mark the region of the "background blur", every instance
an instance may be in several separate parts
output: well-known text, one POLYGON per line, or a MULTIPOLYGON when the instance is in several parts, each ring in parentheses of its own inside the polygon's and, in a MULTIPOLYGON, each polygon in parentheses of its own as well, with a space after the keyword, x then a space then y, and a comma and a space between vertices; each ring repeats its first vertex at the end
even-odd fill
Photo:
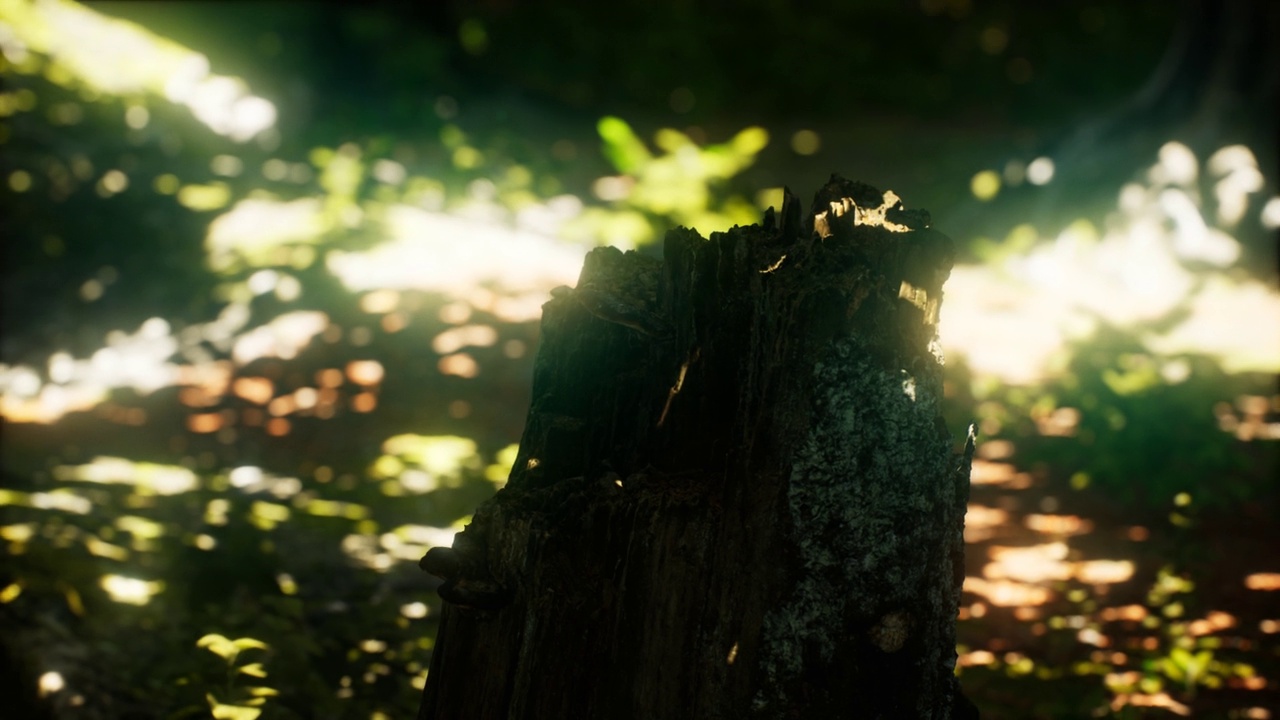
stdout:
POLYGON ((504 483, 524 421, 541 306, 554 286, 574 283, 586 249, 603 243, 657 253, 665 229, 691 224, 704 234, 758 221, 787 184, 806 202, 832 171, 895 192, 957 241, 960 255, 941 314, 951 428, 958 437, 972 417, 982 431, 966 534, 970 544, 957 669, 984 717, 1280 717, 1280 492, 1280 312, 1276 260, 1280 4, 1235 0, 1026 3, 1013 0, 867 0, 859 3, 441 2, 356 8, 337 3, 138 3, 0 0, 0 212, 4 241, 0 406, 4 424, 0 519, 0 695, 18 717, 394 718, 413 715, 429 661, 439 602, 416 562, 430 546, 448 544, 470 511, 504 483))

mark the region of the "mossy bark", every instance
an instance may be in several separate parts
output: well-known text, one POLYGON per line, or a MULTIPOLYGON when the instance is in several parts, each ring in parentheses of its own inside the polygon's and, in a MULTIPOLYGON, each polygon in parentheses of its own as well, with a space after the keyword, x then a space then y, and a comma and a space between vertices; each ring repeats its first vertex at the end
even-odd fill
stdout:
POLYGON ((943 285, 952 265, 951 240, 930 229, 927 213, 904 210, 892 194, 832 176, 807 215, 788 191, 780 212, 769 211, 762 226, 737 227, 706 240, 687 228, 668 233, 663 261, 604 247, 588 254, 576 289, 560 288, 546 305, 526 431, 508 485, 479 509, 451 548, 432 549, 423 568, 443 578, 445 607, 420 712, 422 719, 489 718, 940 718, 973 716, 954 678, 954 623, 960 590, 970 442, 958 457, 940 415, 942 381, 935 326, 943 285))

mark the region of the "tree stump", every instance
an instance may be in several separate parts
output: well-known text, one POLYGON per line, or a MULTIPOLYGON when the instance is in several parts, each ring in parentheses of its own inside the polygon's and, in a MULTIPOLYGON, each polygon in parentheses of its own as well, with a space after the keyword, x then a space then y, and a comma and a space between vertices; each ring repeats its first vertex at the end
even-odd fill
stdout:
POLYGON ((445 580, 438 591, 446 601, 419 717, 436 720, 486 719, 939 718, 975 716, 956 683, 954 626, 963 574, 963 528, 973 434, 959 456, 941 418, 942 375, 936 330, 942 286, 954 262, 951 240, 930 228, 927 212, 905 210, 896 196, 833 175, 806 216, 788 190, 781 211, 768 210, 763 223, 703 237, 684 227, 667 233, 664 261, 603 247, 588 253, 576 289, 558 288, 546 305, 526 429, 507 485, 479 508, 451 548, 432 548, 422 567, 445 580))

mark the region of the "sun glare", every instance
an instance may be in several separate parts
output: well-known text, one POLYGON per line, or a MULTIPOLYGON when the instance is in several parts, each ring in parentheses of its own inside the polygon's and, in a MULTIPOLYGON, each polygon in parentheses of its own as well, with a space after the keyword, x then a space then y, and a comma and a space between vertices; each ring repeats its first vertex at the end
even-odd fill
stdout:
POLYGON ((536 306, 497 305, 508 322, 535 319, 548 290, 555 286, 575 283, 586 248, 565 243, 557 238, 497 223, 445 214, 402 205, 390 208, 385 215, 386 241, 365 252, 332 251, 326 255, 327 268, 351 290, 414 289, 438 292, 463 299, 472 296, 476 288, 492 285, 503 289, 504 294, 538 293, 541 299, 536 306))
POLYGON ((277 113, 274 103, 252 94, 241 79, 213 74, 206 56, 153 33, 131 22, 110 18, 71 0, 9 0, 4 3, 4 21, 13 31, 0 35, 0 51, 16 66, 32 51, 56 61, 59 72, 49 74, 51 80, 64 80, 64 84, 77 83, 93 90, 116 95, 151 95, 189 108, 194 117, 215 132, 240 143, 274 127, 277 113))
MULTIPOLYGON (((1219 272, 1203 277, 1183 264, 1189 262, 1226 270, 1240 259, 1239 241, 1206 219, 1206 210, 1191 187, 1200 176, 1199 161, 1184 144, 1167 142, 1148 175, 1149 186, 1132 183, 1121 189, 1116 210, 1103 231, 1084 220, 1071 224, 1051 240, 1045 237, 1024 252, 1010 254, 997 264, 957 266, 947 283, 940 333, 947 355, 963 356, 974 371, 1015 384, 1030 384, 1044 378, 1067 341, 1091 335, 1099 320, 1138 332, 1147 346, 1160 353, 1203 352, 1217 357, 1227 371, 1280 371, 1280 292, 1258 281, 1231 277, 1219 272), (1147 332, 1143 326, 1180 308, 1189 309, 1189 317, 1164 333, 1147 332), (1243 316, 1255 319, 1248 323, 1235 322, 1243 316)), ((1227 225, 1238 220, 1249 197, 1264 187, 1254 157, 1244 146, 1228 146, 1209 157, 1208 172, 1219 179, 1217 211, 1227 225)))

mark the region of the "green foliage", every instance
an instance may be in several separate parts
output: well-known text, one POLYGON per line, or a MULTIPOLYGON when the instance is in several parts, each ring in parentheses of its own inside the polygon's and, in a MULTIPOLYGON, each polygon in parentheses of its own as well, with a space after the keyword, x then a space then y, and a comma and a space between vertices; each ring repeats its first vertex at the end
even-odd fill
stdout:
POLYGON ((1254 668, 1246 663, 1232 662, 1222 656, 1237 654, 1219 652, 1222 648, 1221 637, 1192 634, 1191 625, 1182 618, 1190 606, 1198 605, 1194 594, 1195 583, 1166 566, 1161 568, 1147 595, 1147 607, 1152 611, 1144 623, 1145 628, 1159 632, 1160 642, 1158 651, 1146 653, 1137 663, 1143 672, 1114 678, 1107 687, 1116 694, 1139 691, 1150 693, 1166 689, 1166 681, 1173 684, 1169 689, 1177 693, 1186 701, 1192 701, 1200 689, 1218 689, 1233 678, 1249 678, 1255 674, 1254 668))
POLYGON ((252 649, 268 650, 267 644, 253 638, 238 638, 233 640, 212 632, 196 640, 196 646, 207 649, 224 660, 226 667, 223 682, 215 686, 211 681, 205 695, 213 717, 218 720, 256 720, 268 698, 279 696, 279 692, 270 686, 262 685, 242 685, 242 675, 261 680, 268 676, 261 662, 238 663, 242 651, 252 649))
POLYGON ((604 155, 621 173, 636 173, 653 158, 644 144, 635 134, 627 123, 619 118, 610 116, 601 119, 597 125, 598 133, 604 142, 603 149, 604 155))
POLYGON ((1234 617, 1217 610, 1191 621, 1203 610, 1196 584, 1185 574, 1165 565, 1157 570, 1140 604, 1091 592, 1080 587, 1041 609, 1046 619, 1008 625, 993 620, 990 614, 960 622, 960 636, 1014 638, 1025 647, 1028 635, 1040 637, 1034 648, 975 657, 962 640, 957 652, 971 658, 972 666, 959 668, 967 694, 988 700, 979 703, 984 715, 998 720, 1026 717, 1145 717, 1145 708, 1162 705, 1184 716, 1198 709, 1194 716, 1233 717, 1237 710, 1218 710, 1249 702, 1248 697, 1232 698, 1231 691, 1216 694, 1217 705, 1196 704, 1206 692, 1240 687, 1260 673, 1254 665, 1240 661, 1249 652, 1219 634, 1236 623, 1234 617))
MULTIPOLYGON (((904 20, 897 3, 882 1, 817 22, 787 6, 733 14, 669 4, 608 27, 652 44, 616 43, 581 10, 527 11, 498 4, 429 32, 375 7, 306 13, 254 4, 184 9, 215 74, 230 66, 281 105, 278 126, 247 143, 233 142, 166 97, 161 73, 125 92, 103 84, 129 80, 91 43, 78 64, 56 61, 40 48, 65 35, 39 25, 21 52, 6 44, 0 110, 5 215, 16 234, 5 241, 5 363, 33 363, 41 373, 54 349, 85 359, 101 348, 102 334, 161 316, 181 331, 243 302, 258 329, 289 308, 288 293, 253 291, 248 280, 261 272, 293 280, 307 310, 323 310, 349 336, 377 325, 327 269, 331 254, 371 249, 392 235, 391 209, 470 214, 500 225, 562 193, 597 198, 550 233, 590 243, 644 245, 679 223, 708 233, 759 219, 751 193, 810 170, 796 165, 760 168, 770 135, 754 125, 714 144, 702 137, 745 123, 706 114, 713 108, 746 104, 773 132, 788 132, 789 113, 810 99, 835 127, 880 101, 954 120, 960 95, 988 114, 1014 55, 1031 58, 1042 103, 1029 109, 1054 121, 1081 111, 1081 95, 1043 89, 1089 76, 1077 55, 1038 45, 978 52, 980 39, 1010 39, 1009 4, 923 3, 926 23, 904 20), (475 68, 509 69, 534 84, 514 91, 497 88, 475 68), (718 78, 726 46, 778 49, 740 59, 737 75, 718 78), (852 65, 813 72, 813 47, 840 47, 852 65), (543 97, 566 98, 579 109, 546 116, 529 110, 543 97), (88 302, 80 289, 92 282, 110 286, 102 302, 88 302), (724 29, 712 44, 698 37, 709 18, 724 29), (685 91, 686 108, 666 115, 673 88, 685 91), (670 125, 648 141, 632 127, 670 125), (947 57, 919 53, 919 47, 945 47, 947 57), (597 106, 600 96, 639 104, 597 106), (805 32, 810 42, 776 43, 805 32)), ((49 698, 64 716, 157 717, 412 717, 426 670, 437 609, 432 582, 413 565, 429 545, 442 544, 503 479, 513 460, 528 360, 465 381, 432 373, 434 323, 422 323, 390 341, 375 329, 370 346, 324 345, 280 363, 258 361, 246 374, 278 370, 282 395, 319 367, 341 365, 347 351, 381 357, 401 382, 382 393, 379 413, 316 422, 286 439, 238 426, 218 439, 182 430, 185 408, 171 387, 148 395, 117 389, 53 426, 7 425, 0 530, 7 556, 0 574, 0 635, 23 669, 64 674, 68 689, 49 698), (143 428, 102 419, 123 407, 150 413, 143 428), (232 482, 234 469, 266 467, 252 484, 232 482), (471 421, 452 414, 463 396, 477 408, 471 421)), ((1017 461, 1120 507, 1157 508, 1179 526, 1199 522, 1201 508, 1226 509, 1272 491, 1241 468, 1239 441, 1220 430, 1211 408, 1244 393, 1266 394, 1270 378, 1228 375, 1206 357, 1156 357, 1117 332, 1072 348, 1060 377, 1038 388, 980 387, 952 416, 1001 426, 987 435, 1016 441, 1017 461), (1065 408, 1079 412, 1071 435, 1041 435, 1040 422, 1065 408), (1186 363, 1187 379, 1172 382, 1163 371, 1170 362, 1186 363)), ((1232 651, 1185 631, 1197 590, 1187 579, 1161 571, 1146 602, 1161 640, 1132 684, 1099 681, 1116 669, 1091 657, 1074 632, 1050 625, 1047 658, 1004 652, 990 668, 966 670, 970 692, 1031 700, 1015 717, 1083 717, 1105 705, 1110 691, 1201 691, 1256 672, 1232 651)), ((1142 18, 1114 2, 1086 10, 1107 45, 1157 58, 1170 17, 1142 18)), ((1042 239, 1025 208, 1000 212, 994 202, 982 216, 984 231, 1005 239, 965 249, 992 263, 1022 253, 1042 239)), ((899 177, 932 178, 941 187, 973 171, 973 136, 961 134, 924 168, 896 168, 899 177)), ((1141 79, 1116 75, 1106 52, 1095 57, 1115 98, 1141 79)), ((39 22, 35 9, 79 5, 16 2, 8 24, 39 22)), ((1079 10, 1022 16, 1020 22, 1075 26, 1079 10)), ((156 69, 179 67, 184 49, 165 41, 156 69)), ((222 397, 207 413, 241 413, 245 404, 222 397)), ((200 353, 225 363, 223 341, 201 342, 200 353)), ((536 337, 528 325, 514 332, 525 349, 536 337)), ((888 134, 872 142, 901 147, 902 135, 888 134)), ((414 298, 433 314, 440 298, 414 298)), ((148 12, 142 4, 109 12, 148 12)))
POLYGON ((1173 647, 1167 657, 1160 659, 1156 664, 1160 671, 1172 681, 1181 685, 1189 694, 1193 694, 1198 683, 1214 688, 1218 683, 1216 677, 1208 672, 1212 664, 1213 654, 1209 649, 1193 653, 1181 647, 1173 647))
MULTIPOLYGON (((1222 510, 1246 501, 1270 498, 1271 489, 1240 450, 1241 441, 1221 428, 1214 407, 1232 403, 1241 395, 1270 393, 1271 379, 1263 374, 1226 374, 1212 358, 1190 355, 1162 357, 1153 354, 1130 334, 1104 329, 1096 337, 1072 345, 1063 371, 1036 388, 1007 387, 994 384, 978 388, 972 412, 998 431, 990 437, 1014 441, 1022 465, 1051 467, 1056 480, 1079 490, 1102 493, 1120 508, 1150 512, 1166 510, 1180 493, 1187 493, 1204 507, 1222 510), (1062 409, 1074 422, 1062 430, 1046 429, 1062 409), (1161 372, 1176 369, 1171 381, 1161 372)), ((954 406, 947 412, 958 417, 965 411, 954 406)))
POLYGON ((58 667, 69 686, 126 707, 133 705, 177 717, 270 718, 326 716, 338 705, 345 717, 404 716, 413 714, 429 657, 436 603, 430 580, 415 565, 430 545, 450 542, 452 530, 409 523, 380 534, 405 516, 447 524, 492 491, 490 467, 499 462, 462 437, 427 443, 406 435, 387 441, 386 449, 426 472, 440 473, 453 487, 408 509, 404 492, 386 493, 386 479, 371 471, 368 482, 299 493, 289 479, 264 474, 254 486, 221 473, 194 475, 196 487, 178 488, 155 480, 186 469, 143 462, 127 473, 121 464, 66 466, 28 492, 5 490, 0 497, 0 533, 11 557, 0 593, 0 618, 15 631, 10 640, 35 661, 47 663, 49 647, 70 646, 76 654, 58 667), (193 644, 210 652, 194 654, 184 650, 193 644), (103 485, 107 467, 116 474, 103 485))
POLYGON ((653 141, 663 154, 654 155, 623 119, 611 116, 600 119, 597 128, 603 143, 603 153, 622 175, 597 181, 597 194, 612 202, 611 207, 592 207, 565 230, 569 237, 600 237, 613 244, 629 247, 655 242, 672 226, 692 227, 704 234, 726 230, 735 225, 753 223, 761 211, 740 194, 726 193, 729 181, 755 162, 756 157, 768 144, 769 134, 761 127, 749 127, 740 131, 727 142, 700 147, 686 134, 670 128, 658 129, 653 141))

